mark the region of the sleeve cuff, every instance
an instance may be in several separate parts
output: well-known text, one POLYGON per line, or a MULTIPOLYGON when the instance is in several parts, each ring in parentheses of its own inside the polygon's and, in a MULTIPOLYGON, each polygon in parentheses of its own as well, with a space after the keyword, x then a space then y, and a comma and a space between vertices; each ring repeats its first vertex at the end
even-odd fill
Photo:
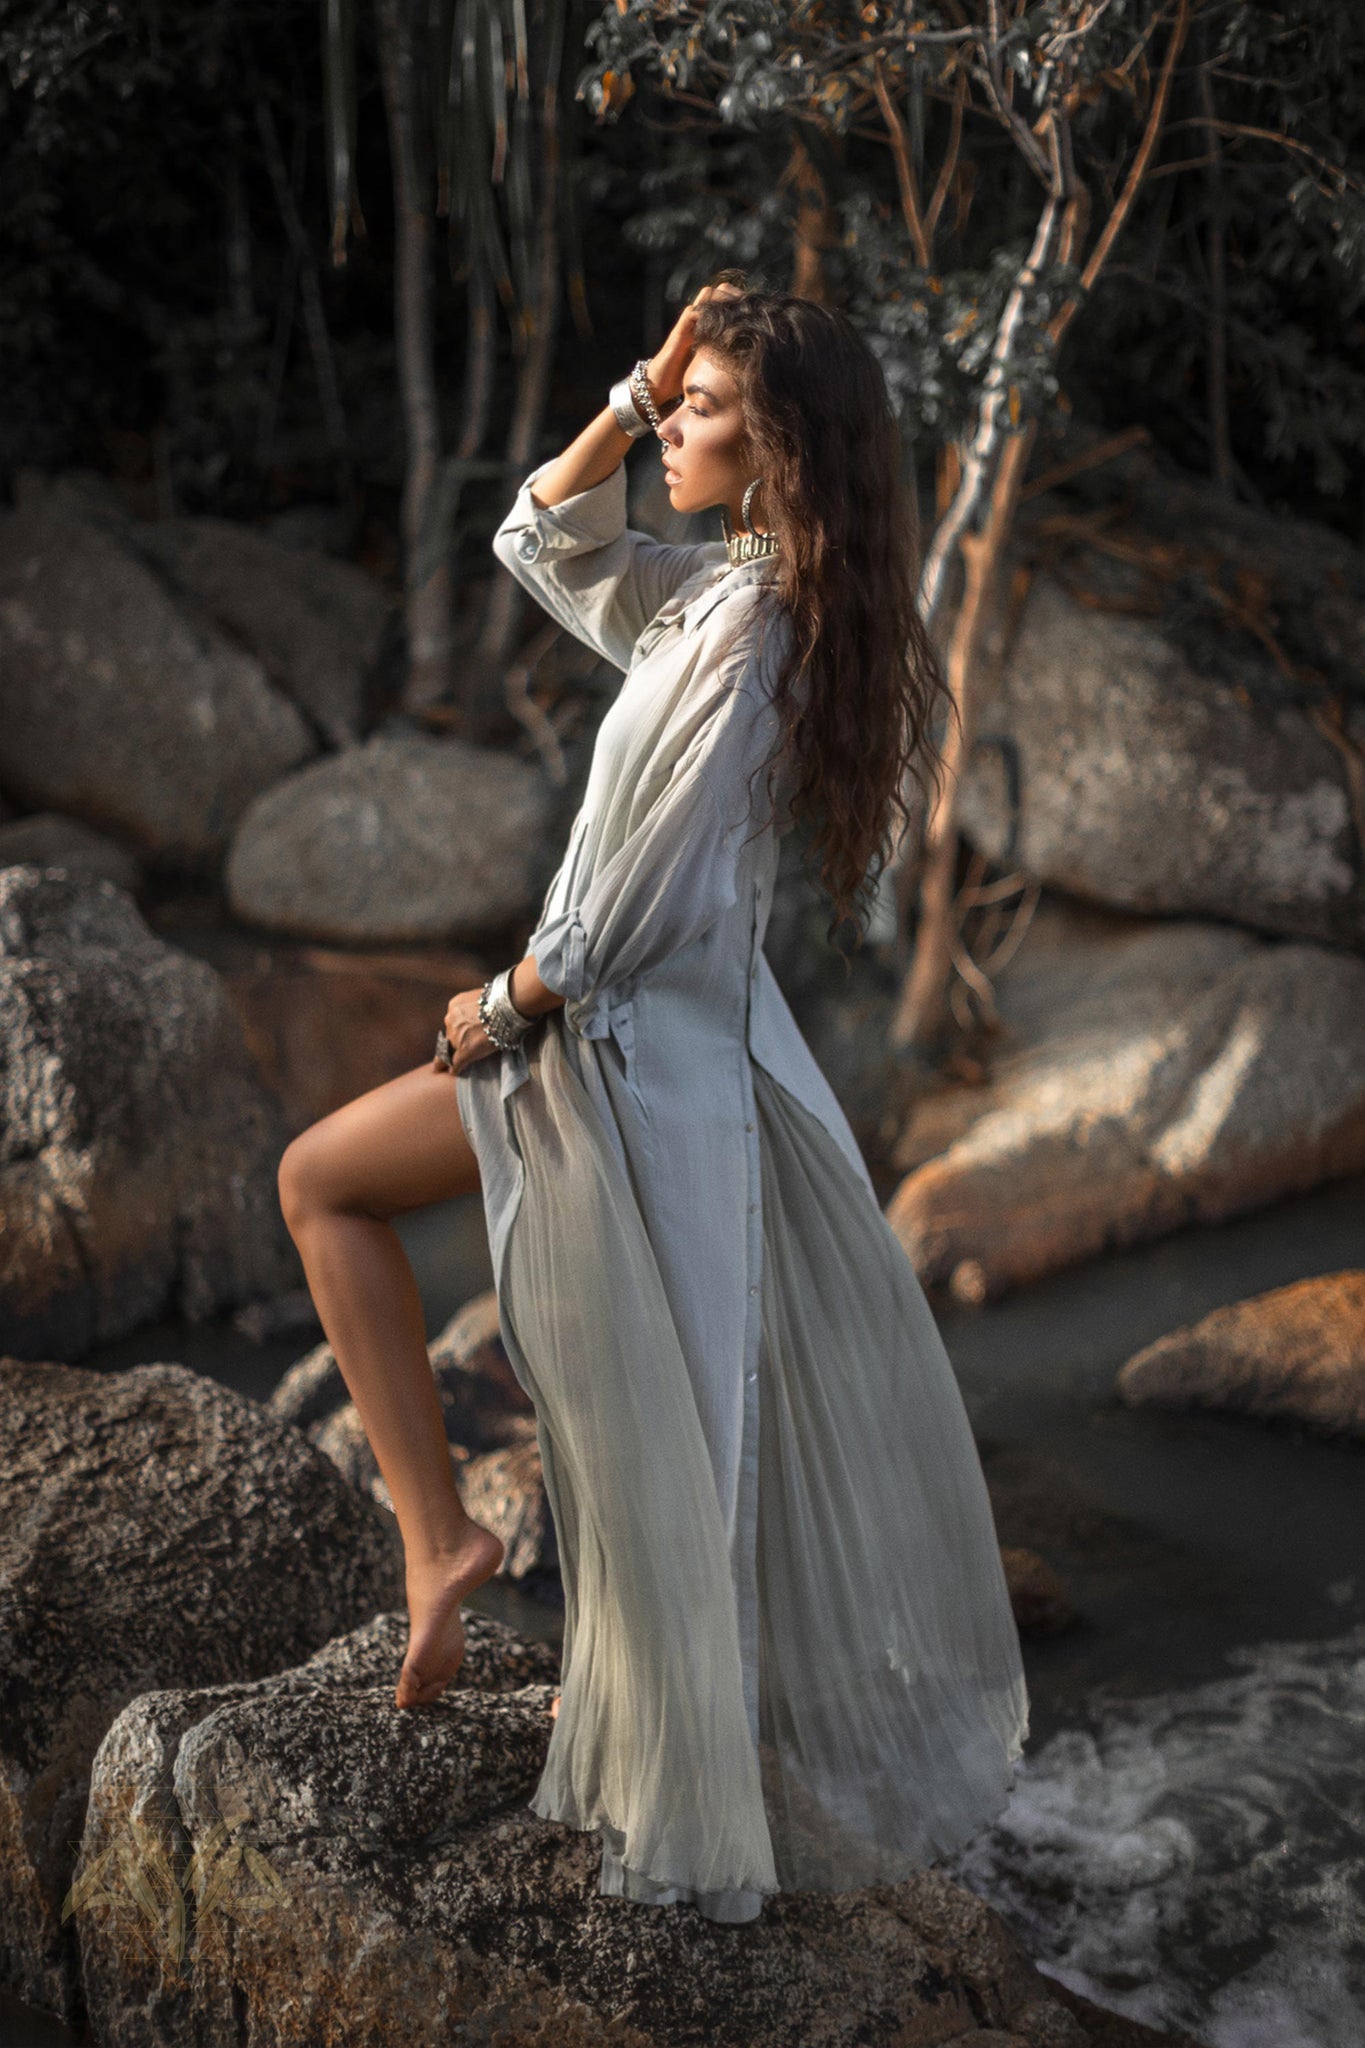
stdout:
POLYGON ((538 975, 544 985, 570 1002, 580 1001, 584 991, 586 935, 577 909, 570 908, 556 914, 539 927, 526 942, 526 950, 534 958, 538 975))
POLYGON ((605 546, 625 531, 627 515, 626 474, 624 460, 601 482, 545 509, 532 502, 530 487, 558 457, 552 457, 536 466, 524 479, 513 502, 494 537, 494 544, 506 543, 522 562, 534 562, 542 553, 571 554, 605 546))

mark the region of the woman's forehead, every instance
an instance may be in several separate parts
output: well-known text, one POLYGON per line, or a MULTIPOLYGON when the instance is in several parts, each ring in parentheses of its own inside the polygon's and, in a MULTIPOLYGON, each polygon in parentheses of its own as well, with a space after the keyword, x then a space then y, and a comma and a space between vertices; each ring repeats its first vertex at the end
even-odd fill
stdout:
POLYGON ((738 396, 734 379, 718 360, 704 349, 698 349, 688 363, 684 379, 684 395, 691 396, 695 387, 719 403, 730 403, 738 396))

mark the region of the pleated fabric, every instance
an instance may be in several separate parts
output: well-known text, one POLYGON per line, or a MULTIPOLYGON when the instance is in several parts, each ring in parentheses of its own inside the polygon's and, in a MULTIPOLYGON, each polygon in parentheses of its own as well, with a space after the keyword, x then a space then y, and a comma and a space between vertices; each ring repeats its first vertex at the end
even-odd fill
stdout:
POLYGON ((532 1810, 580 1828, 601 1828, 611 1889, 642 1902, 694 1901, 713 1920, 749 1920, 774 1889, 836 1890, 897 1880, 956 1850, 1007 1803, 1027 1732, 1028 1701, 988 1496, 957 1382, 905 1250, 838 1147, 797 1098, 754 1063, 764 1190, 758 1520, 760 1735, 757 1754, 746 1719, 727 1530, 691 1383, 626 1168, 583 1085, 572 1035, 552 1027, 529 1048, 532 1085, 511 1097, 527 1177, 507 1259, 504 1311, 529 1374, 565 1586, 563 1699, 532 1810), (617 1283, 608 1297, 582 1280, 609 1239, 617 1283))
POLYGON ((828 1134, 791 1093, 755 1063, 763 1180, 764 1258, 757 1537, 760 1634, 760 1753, 779 1886, 820 1890, 895 1881, 960 1847, 1007 1803, 1027 1733, 1028 1699, 989 1499, 957 1382, 921 1288, 901 1243, 828 1134))
POLYGON ((502 1309, 528 1377, 560 1555, 565 1598, 561 1705, 532 1810, 580 1828, 614 1829, 622 1863, 654 1889, 684 1884, 724 1914, 728 1894, 770 1892, 778 1887, 746 1709, 726 1530, 695 1398, 655 1260, 625 1168, 585 1090, 570 1036, 553 1026, 528 1046, 531 1083, 510 1098, 526 1179, 509 1246, 502 1309), (609 1293, 583 1282, 606 1242, 612 1245, 613 1286, 609 1293))

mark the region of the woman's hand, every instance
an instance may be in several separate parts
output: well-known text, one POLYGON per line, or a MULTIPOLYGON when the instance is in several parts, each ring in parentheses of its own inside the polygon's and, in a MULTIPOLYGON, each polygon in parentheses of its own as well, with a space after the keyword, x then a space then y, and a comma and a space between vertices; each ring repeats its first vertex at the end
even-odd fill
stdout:
MULTIPOLYGON (((451 1050, 450 1073, 455 1074, 498 1049, 480 1020, 478 1012, 481 989, 474 988, 460 992, 451 998, 445 1013, 444 1026, 451 1050)), ((433 1058, 433 1067, 444 1072, 441 1062, 433 1058)))
POLYGON ((695 333, 698 308, 710 299, 742 295, 745 287, 723 278, 719 282, 703 287, 692 302, 683 309, 669 335, 649 362, 646 375, 651 394, 660 409, 680 393, 687 364, 696 350, 695 333))

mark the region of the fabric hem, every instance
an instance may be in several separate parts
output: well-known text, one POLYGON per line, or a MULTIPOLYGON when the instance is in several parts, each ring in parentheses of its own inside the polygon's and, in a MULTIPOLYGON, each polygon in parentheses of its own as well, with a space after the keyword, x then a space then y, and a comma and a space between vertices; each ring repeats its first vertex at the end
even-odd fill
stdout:
MULTIPOLYGON (((783 1888, 779 1885, 740 1885, 708 1891, 690 1884, 688 1880, 639 1869, 635 1866, 622 1864, 622 1868, 647 1883, 667 1887, 681 1887, 691 1891, 701 1891, 703 1896, 716 1897, 739 1892, 752 1892, 767 1898, 783 1888)), ((526 1804, 539 1817, 571 1828, 579 1832, 598 1832, 603 1836, 604 1851, 607 1845, 607 1830, 621 1838, 623 1832, 608 1820, 577 1818, 550 1810, 549 1802, 541 1803, 541 1795, 537 1794, 526 1804)))

